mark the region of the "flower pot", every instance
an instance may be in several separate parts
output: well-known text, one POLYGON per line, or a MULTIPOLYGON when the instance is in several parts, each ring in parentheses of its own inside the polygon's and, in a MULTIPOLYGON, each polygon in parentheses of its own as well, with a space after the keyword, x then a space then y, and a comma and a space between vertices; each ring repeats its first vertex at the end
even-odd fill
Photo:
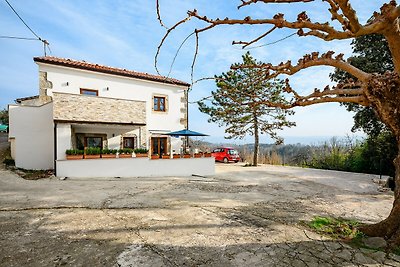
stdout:
POLYGON ((197 154, 194 154, 194 158, 201 158, 202 156, 203 155, 199 153, 195 153, 197 154))
POLYGON ((104 158, 116 158, 116 154, 102 154, 101 157, 104 158))
POLYGON ((100 154, 95 154, 97 155, 85 155, 84 158, 87 159, 99 159, 100 158, 100 154))
POLYGON ((211 153, 204 153, 204 157, 211 157, 211 153))
POLYGON ((76 160, 83 159, 83 155, 66 155, 67 160, 76 160))
POLYGON ((190 154, 185 154, 184 153, 183 158, 190 158, 190 154))
POLYGON ((180 154, 174 154, 173 157, 173 159, 177 159, 180 158, 180 154))
POLYGON ((153 154, 152 156, 151 154, 151 159, 159 159, 159 155, 157 154, 153 154))
POLYGON ((170 159, 170 155, 162 155, 162 159, 170 159))
POLYGON ((132 154, 119 154, 119 156, 117 157, 122 158, 132 158, 132 154))
POLYGON ((136 157, 140 158, 138 157, 148 157, 148 154, 141 153, 137 153, 136 156, 136 157))

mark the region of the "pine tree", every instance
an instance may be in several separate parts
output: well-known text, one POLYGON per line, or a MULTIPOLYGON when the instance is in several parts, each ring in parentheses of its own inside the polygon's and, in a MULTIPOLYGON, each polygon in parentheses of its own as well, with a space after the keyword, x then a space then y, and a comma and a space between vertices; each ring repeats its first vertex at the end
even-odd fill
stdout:
POLYGON ((266 73, 264 70, 248 68, 234 68, 242 64, 251 65, 258 64, 249 52, 242 56, 243 62, 232 65, 232 70, 215 77, 217 90, 212 92, 211 105, 206 105, 204 101, 198 103, 200 111, 209 115, 209 121, 218 123, 221 126, 226 126, 225 131, 228 136, 225 138, 243 138, 247 135, 254 135, 254 152, 252 165, 257 167, 258 158, 259 138, 260 134, 267 134, 278 143, 282 143, 282 138, 278 136, 276 132, 284 127, 290 127, 295 125, 295 123, 288 121, 286 117, 295 113, 290 110, 285 110, 278 107, 270 107, 265 104, 270 102, 287 104, 283 94, 283 89, 285 86, 285 82, 278 79, 265 79, 266 73))

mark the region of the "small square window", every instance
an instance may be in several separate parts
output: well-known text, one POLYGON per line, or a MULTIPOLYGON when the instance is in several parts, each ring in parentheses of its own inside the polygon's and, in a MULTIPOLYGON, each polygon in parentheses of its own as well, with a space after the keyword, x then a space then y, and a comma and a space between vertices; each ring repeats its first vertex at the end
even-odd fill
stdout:
POLYGON ((136 147, 136 142, 135 137, 124 137, 123 140, 123 148, 130 148, 135 149, 136 147))
POLYGON ((81 88, 80 90, 80 94, 85 95, 94 96, 98 96, 98 90, 86 89, 81 88))
POLYGON ((154 96, 153 99, 153 110, 156 111, 161 111, 165 112, 166 110, 166 97, 154 96))

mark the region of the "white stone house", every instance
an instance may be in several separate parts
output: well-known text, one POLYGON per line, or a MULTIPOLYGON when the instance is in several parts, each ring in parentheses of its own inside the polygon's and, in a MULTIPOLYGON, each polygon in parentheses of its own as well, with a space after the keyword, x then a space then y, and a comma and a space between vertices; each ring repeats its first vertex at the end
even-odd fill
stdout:
MULTIPOLYGON (((187 91, 190 84, 176 79, 94 64, 83 61, 79 61, 54 57, 35 57, 34 61, 39 66, 39 95, 15 100, 16 104, 9 105, 10 127, 9 133, 12 155, 15 160, 16 167, 28 169, 58 169, 60 164, 66 159, 65 151, 72 148, 77 149, 93 146, 112 149, 127 148, 148 148, 151 154, 168 154, 172 152, 180 153, 183 139, 170 137, 164 134, 187 128, 187 91)), ((82 160, 79 164, 83 168, 89 164, 95 164, 90 160, 82 160)), ((118 165, 124 160, 120 159, 118 165)))

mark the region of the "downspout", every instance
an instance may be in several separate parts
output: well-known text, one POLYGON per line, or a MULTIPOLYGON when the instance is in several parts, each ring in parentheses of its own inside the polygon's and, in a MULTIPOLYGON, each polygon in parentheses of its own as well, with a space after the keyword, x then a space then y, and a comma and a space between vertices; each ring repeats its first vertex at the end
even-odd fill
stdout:
MULTIPOLYGON (((190 129, 188 128, 189 124, 189 95, 190 85, 187 89, 186 94, 186 130, 190 129)), ((186 141, 185 139, 186 144, 184 154, 186 153, 186 150, 189 145, 189 138, 190 137, 186 136, 186 141)))
POLYGON ((141 148, 142 147, 141 136, 141 126, 139 126, 139 135, 138 139, 139 137, 138 144, 138 148, 141 148))
POLYGON ((189 122, 189 103, 188 99, 189 97, 189 93, 190 87, 188 87, 186 95, 186 130, 188 130, 189 122))
POLYGON ((57 164, 56 166, 57 162, 57 124, 58 123, 54 122, 54 135, 53 133, 54 137, 54 175, 57 176, 57 164))

